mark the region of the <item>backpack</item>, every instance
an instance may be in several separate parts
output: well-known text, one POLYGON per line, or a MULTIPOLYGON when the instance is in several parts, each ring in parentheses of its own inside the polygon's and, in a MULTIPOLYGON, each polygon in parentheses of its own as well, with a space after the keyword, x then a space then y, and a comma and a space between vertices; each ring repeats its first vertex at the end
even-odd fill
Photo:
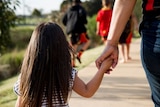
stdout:
POLYGON ((67 35, 68 34, 70 34, 75 31, 76 26, 78 22, 78 12, 76 11, 70 11, 67 16, 68 17, 66 18, 70 20, 67 20, 66 28, 67 35))
POLYGON ((66 26, 66 32, 67 34, 80 33, 86 32, 86 29, 85 24, 87 24, 86 13, 85 9, 81 6, 79 5, 75 5, 77 6, 74 6, 67 11, 62 20, 64 25, 66 26))

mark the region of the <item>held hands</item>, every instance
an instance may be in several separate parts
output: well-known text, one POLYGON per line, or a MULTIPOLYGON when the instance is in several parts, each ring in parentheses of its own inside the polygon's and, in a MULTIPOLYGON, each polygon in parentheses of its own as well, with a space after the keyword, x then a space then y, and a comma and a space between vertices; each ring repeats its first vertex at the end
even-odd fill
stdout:
POLYGON ((111 66, 113 62, 113 59, 110 57, 109 57, 105 59, 102 63, 100 67, 99 71, 105 73, 110 74, 111 70, 112 72, 111 66))
POLYGON ((107 41, 106 47, 105 48, 103 52, 100 56, 101 57, 97 58, 96 62, 95 60, 96 66, 99 70, 100 68, 101 67, 103 62, 104 62, 105 59, 110 58, 113 60, 111 66, 112 64, 112 68, 115 68, 118 62, 118 54, 119 56, 118 46, 115 44, 111 44, 110 41, 107 41))

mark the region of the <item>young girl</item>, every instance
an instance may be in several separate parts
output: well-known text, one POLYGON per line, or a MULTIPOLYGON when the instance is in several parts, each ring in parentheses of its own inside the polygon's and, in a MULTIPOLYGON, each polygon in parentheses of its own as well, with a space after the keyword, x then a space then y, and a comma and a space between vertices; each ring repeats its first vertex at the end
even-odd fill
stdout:
POLYGON ((72 89, 80 95, 86 97, 90 97, 95 93, 99 86, 102 80, 103 76, 105 72, 109 73, 112 60, 111 58, 106 59, 106 61, 104 62, 99 70, 91 80, 86 84, 78 77, 77 72, 76 70, 72 68, 71 61, 71 49, 68 43, 62 30, 58 25, 54 23, 49 22, 47 23, 43 23, 38 26, 37 26, 32 35, 31 39, 24 57, 23 63, 21 69, 21 73, 18 80, 15 84, 14 86, 14 90, 18 97, 15 107, 69 107, 68 102, 72 89))

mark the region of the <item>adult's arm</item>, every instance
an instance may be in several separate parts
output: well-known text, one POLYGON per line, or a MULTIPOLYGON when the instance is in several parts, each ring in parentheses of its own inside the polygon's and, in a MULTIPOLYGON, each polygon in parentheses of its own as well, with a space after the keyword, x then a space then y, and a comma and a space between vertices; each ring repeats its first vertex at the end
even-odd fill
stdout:
POLYGON ((106 58, 109 56, 111 56, 113 59, 114 60, 112 66, 113 68, 117 65, 118 61, 118 45, 119 39, 130 16, 131 15, 135 5, 136 1, 137 0, 116 0, 114 6, 112 16, 110 27, 110 28, 108 36, 108 40, 106 46, 104 50, 100 56, 95 62, 98 69, 99 67, 100 69, 101 64, 104 60, 106 58))

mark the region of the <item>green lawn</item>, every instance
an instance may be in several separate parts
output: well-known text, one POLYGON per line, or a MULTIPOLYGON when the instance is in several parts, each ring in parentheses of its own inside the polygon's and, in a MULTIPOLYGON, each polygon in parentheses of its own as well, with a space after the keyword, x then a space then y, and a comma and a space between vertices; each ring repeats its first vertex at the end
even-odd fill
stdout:
MULTIPOLYGON (((15 76, 11 78, 3 81, 0 81, 0 107, 14 107, 15 102, 16 100, 16 96, 13 91, 13 86, 16 80, 17 80, 17 76, 15 76)), ((84 54, 82 56, 82 62, 80 65, 77 61, 76 63, 78 67, 76 68, 79 70, 85 67, 91 63, 91 62, 95 61, 96 58, 100 55, 104 48, 104 46, 99 46, 99 47, 92 49, 90 49, 84 52, 84 54)))
POLYGON ((14 107, 15 102, 16 100, 16 96, 13 92, 13 85, 16 80, 17 80, 17 76, 15 76, 11 78, 4 81, 1 81, 0 84, 0 107, 14 107))

